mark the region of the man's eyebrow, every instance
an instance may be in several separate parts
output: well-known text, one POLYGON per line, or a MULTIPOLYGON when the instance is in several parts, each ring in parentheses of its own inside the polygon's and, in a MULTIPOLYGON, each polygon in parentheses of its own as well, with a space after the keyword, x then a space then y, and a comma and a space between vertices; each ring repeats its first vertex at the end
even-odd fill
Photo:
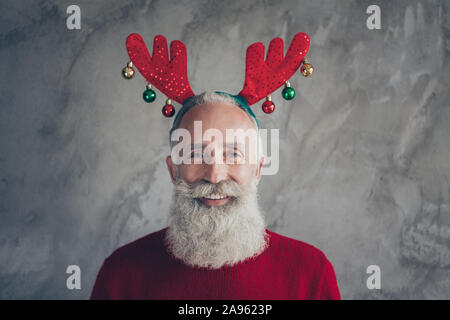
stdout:
POLYGON ((207 144, 202 144, 196 143, 198 144, 191 144, 191 150, 194 149, 194 150, 197 149, 203 149, 206 145, 207 144))
POLYGON ((232 143, 227 143, 226 146, 227 148, 240 149, 245 149, 245 144, 244 144, 240 142, 236 142, 236 141, 232 143))
MULTIPOLYGON (((236 141, 232 143, 226 143, 225 147, 228 148, 245 149, 245 144, 236 141)), ((211 143, 204 143, 202 144, 199 143, 195 144, 191 144, 191 149, 202 149, 209 145, 211 143)))

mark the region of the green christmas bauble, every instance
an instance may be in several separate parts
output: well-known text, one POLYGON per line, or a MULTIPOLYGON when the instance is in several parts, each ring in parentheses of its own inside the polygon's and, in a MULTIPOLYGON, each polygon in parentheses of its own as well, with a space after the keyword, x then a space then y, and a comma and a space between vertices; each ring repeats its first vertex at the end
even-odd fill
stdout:
POLYGON ((292 100, 295 96, 295 90, 291 87, 285 87, 282 92, 282 95, 285 100, 292 100))
POLYGON ((156 94, 154 90, 150 89, 146 89, 143 93, 143 100, 148 103, 154 102, 156 98, 156 94))

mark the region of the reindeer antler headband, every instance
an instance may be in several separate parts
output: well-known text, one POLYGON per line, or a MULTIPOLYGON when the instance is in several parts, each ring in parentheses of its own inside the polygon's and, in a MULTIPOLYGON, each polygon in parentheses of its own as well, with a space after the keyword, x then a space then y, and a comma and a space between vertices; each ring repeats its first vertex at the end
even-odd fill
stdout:
MULTIPOLYGON (((245 80, 243 88, 237 95, 241 104, 248 103, 244 108, 254 116, 249 106, 265 98, 262 108, 265 113, 272 113, 275 108, 270 95, 284 84, 282 95, 285 100, 292 100, 295 96, 295 91, 290 85, 289 80, 299 68, 303 76, 308 77, 312 75, 314 70, 311 64, 306 61, 305 57, 309 48, 310 39, 306 33, 296 33, 284 57, 284 41, 279 37, 271 40, 268 50, 266 59, 264 60, 265 45, 261 42, 255 43, 248 47, 246 54, 245 80)), ((187 56, 185 44, 178 40, 172 41, 170 45, 170 60, 166 38, 161 35, 155 35, 152 56, 151 56, 140 34, 133 33, 128 36, 126 42, 126 47, 131 61, 127 65, 122 71, 122 75, 127 79, 133 78, 135 73, 132 65, 135 65, 147 82, 147 87, 143 94, 144 102, 153 102, 156 98, 156 93, 152 89, 152 85, 168 97, 162 110, 163 116, 172 117, 175 113, 175 107, 170 103, 173 99, 181 104, 189 98, 195 95, 190 86, 187 75, 187 56)))

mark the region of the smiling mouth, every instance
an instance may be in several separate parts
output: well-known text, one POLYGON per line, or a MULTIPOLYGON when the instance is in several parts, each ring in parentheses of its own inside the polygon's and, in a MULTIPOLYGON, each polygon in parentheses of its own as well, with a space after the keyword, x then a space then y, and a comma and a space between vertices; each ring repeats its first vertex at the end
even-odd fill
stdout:
POLYGON ((199 198, 203 204, 207 205, 208 206, 220 206, 224 205, 230 201, 232 197, 225 195, 217 193, 213 193, 209 195, 201 198, 199 198))
POLYGON ((214 200, 220 200, 228 197, 226 196, 228 195, 224 195, 219 193, 213 193, 205 197, 203 197, 203 199, 214 200))

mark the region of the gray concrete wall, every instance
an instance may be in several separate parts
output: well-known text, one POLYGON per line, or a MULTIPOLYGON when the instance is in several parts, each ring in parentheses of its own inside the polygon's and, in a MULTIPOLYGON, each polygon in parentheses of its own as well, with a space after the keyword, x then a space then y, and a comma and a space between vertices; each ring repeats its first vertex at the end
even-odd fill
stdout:
POLYGON ((0 299, 88 298, 98 270, 104 258, 119 246, 165 226, 172 188, 163 159, 168 154, 167 133, 170 122, 160 115, 164 97, 159 93, 157 101, 150 106, 140 99, 145 83, 140 74, 132 81, 123 81, 119 72, 128 60, 124 44, 127 34, 139 32, 151 47, 155 34, 164 34, 168 40, 182 39, 188 49, 188 73, 193 91, 219 90, 237 94, 243 85, 245 50, 252 42, 262 41, 267 45, 272 38, 280 36, 289 42, 296 32, 307 32, 312 39, 309 57, 317 72, 308 80, 298 74, 290 80, 298 95, 292 102, 283 101, 279 92, 273 95, 277 108, 273 115, 265 115, 257 103, 253 108, 263 128, 280 128, 280 169, 277 175, 264 177, 260 186, 261 203, 270 228, 276 232, 308 242, 323 250, 335 267, 343 299, 450 298, 450 178, 449 37, 450 33, 449 4, 444 1, 168 1, 8 1, 0 3, 0 272, 0 299), (78 264, 82 271, 82 290, 66 289, 66 266, 78 264), (81 30, 68 31, 66 27, 66 7, 75 3, 81 7, 81 30), (366 268, 373 263, 381 267, 381 290, 369 291, 366 286, 366 268), (368 30, 366 9, 372 3, 381 7, 382 30, 368 30))

